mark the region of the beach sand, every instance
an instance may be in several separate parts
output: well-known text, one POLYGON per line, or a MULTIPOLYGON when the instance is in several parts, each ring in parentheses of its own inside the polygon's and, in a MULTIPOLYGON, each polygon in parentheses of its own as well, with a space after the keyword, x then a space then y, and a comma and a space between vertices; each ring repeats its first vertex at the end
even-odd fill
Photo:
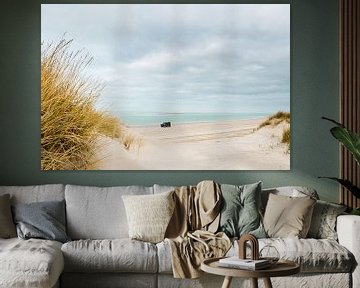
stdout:
POLYGON ((290 155, 285 144, 281 144, 280 141, 283 129, 289 124, 282 123, 274 127, 267 126, 258 130, 256 129, 264 119, 254 119, 209 123, 174 124, 169 128, 163 128, 156 126, 128 127, 129 132, 141 139, 142 145, 126 150, 119 142, 103 137, 96 156, 97 160, 96 167, 101 170, 290 170, 290 155))

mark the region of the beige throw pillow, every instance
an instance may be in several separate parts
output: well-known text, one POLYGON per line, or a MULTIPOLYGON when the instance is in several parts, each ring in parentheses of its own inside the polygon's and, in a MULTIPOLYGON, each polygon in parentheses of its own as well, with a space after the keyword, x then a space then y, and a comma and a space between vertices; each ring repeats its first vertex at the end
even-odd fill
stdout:
POLYGON ((12 238, 17 236, 16 231, 15 225, 13 221, 11 210, 10 198, 11 197, 7 194, 0 196, 0 238, 12 238))
POLYGON ((297 237, 302 238, 306 238, 310 225, 312 214, 316 200, 310 197, 292 197, 270 194, 269 199, 267 204, 263 221, 264 227, 269 237, 290 238, 297 237))
POLYGON ((173 196, 174 191, 164 193, 151 195, 126 195, 122 196, 126 212, 129 229, 129 238, 154 243, 161 242, 164 238, 165 233, 169 222, 172 216, 174 210, 175 204, 173 196))

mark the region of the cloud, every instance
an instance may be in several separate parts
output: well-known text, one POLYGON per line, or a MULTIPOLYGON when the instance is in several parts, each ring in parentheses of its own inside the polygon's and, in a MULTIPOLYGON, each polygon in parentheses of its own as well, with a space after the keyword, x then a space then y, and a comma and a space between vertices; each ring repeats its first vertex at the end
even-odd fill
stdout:
POLYGON ((289 110, 290 96, 290 5, 286 4, 194 4, 188 5, 142 4, 86 4, 42 4, 42 40, 56 40, 66 31, 69 38, 74 38, 75 48, 80 49, 85 47, 94 57, 94 62, 90 69, 98 77, 105 80, 107 84, 102 101, 125 110, 168 109, 189 111, 192 105, 202 105, 203 110, 241 111, 248 109, 262 110, 283 109, 289 110))

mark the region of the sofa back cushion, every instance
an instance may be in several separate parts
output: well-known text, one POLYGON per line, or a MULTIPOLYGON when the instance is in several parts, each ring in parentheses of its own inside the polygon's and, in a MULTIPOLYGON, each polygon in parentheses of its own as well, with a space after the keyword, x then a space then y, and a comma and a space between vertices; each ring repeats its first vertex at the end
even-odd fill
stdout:
POLYGON ((68 234, 71 239, 105 239, 128 238, 128 227, 125 209, 122 198, 123 195, 136 195, 153 194, 153 187, 133 186, 101 187, 69 185, 66 185, 65 190, 66 209, 67 221, 67 230, 68 234))
POLYGON ((16 237, 16 229, 14 224, 12 215, 11 211, 10 198, 8 194, 6 194, 0 196, 0 238, 11 238, 16 237))
POLYGON ((154 194, 170 192, 170 191, 174 191, 176 188, 176 186, 172 186, 164 185, 154 184, 153 186, 154 190, 154 194))
POLYGON ((11 204, 24 203, 40 202, 47 201, 60 201, 64 200, 64 192, 65 186, 62 184, 47 184, 45 185, 21 186, 0 186, 0 195, 9 194, 10 198, 11 204))

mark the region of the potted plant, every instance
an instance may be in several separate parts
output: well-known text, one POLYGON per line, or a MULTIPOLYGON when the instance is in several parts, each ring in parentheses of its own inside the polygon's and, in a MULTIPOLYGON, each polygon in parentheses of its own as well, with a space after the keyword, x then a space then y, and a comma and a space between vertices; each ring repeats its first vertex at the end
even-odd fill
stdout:
MULTIPOLYGON (((330 129, 330 131, 334 138, 335 138, 344 145, 346 149, 350 151, 359 166, 360 164, 360 136, 354 132, 349 130, 342 124, 332 119, 325 117, 321 118, 336 124, 336 126, 330 129)), ((350 180, 333 177, 318 177, 321 178, 325 178, 333 180, 338 182, 353 194, 356 198, 360 198, 360 188, 353 184, 350 180)), ((353 209, 352 214, 360 215, 360 207, 358 207, 353 209)))

